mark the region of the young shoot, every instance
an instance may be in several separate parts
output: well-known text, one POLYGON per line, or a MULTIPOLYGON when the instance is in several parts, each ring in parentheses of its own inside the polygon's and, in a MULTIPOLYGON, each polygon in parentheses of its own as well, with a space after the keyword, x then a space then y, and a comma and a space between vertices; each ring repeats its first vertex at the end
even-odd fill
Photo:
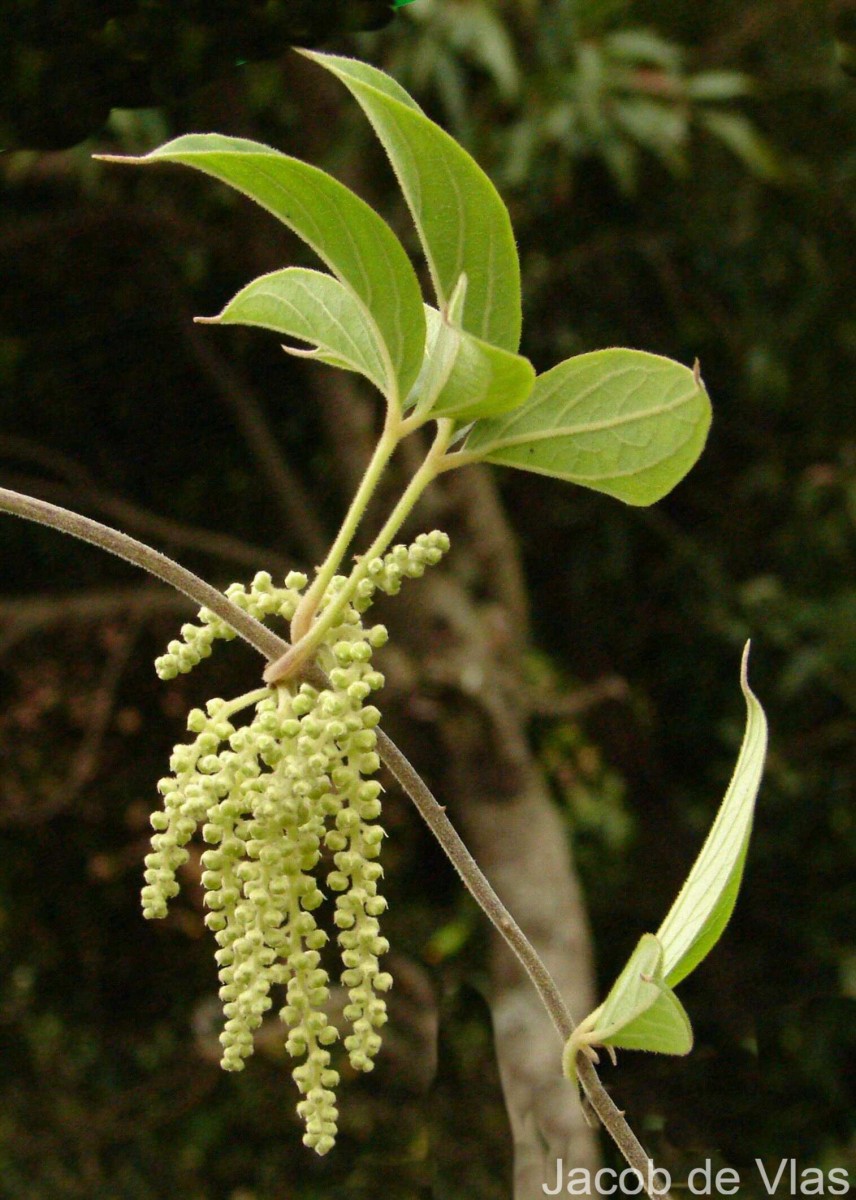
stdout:
POLYGON ((94 542, 159 576, 197 601, 201 611, 156 663, 162 679, 195 669, 220 641, 241 635, 267 660, 260 686, 235 699, 214 698, 188 715, 189 742, 177 745, 159 789, 142 898, 147 919, 165 915, 192 839, 201 835, 206 924, 214 932, 224 1014, 222 1066, 239 1071, 252 1051, 254 1034, 275 1002, 285 1025, 307 1145, 323 1155, 334 1145, 337 1127, 335 1044, 341 1036, 352 1068, 369 1072, 380 1047, 391 977, 381 964, 389 945, 382 932, 382 787, 376 776, 383 759, 413 800, 485 913, 521 960, 565 1043, 564 1070, 579 1083, 630 1165, 646 1177, 646 1155, 592 1069, 599 1045, 685 1054, 693 1042, 687 1016, 671 989, 713 948, 731 914, 740 884, 766 745, 766 720, 741 668, 748 723, 738 765, 718 817, 681 894, 656 935, 646 933, 605 1001, 576 1028, 546 967, 494 893, 426 785, 382 731, 375 699, 384 682, 372 659, 388 632, 366 617, 379 592, 390 596, 440 562, 450 544, 440 530, 395 542, 426 488, 443 473, 473 463, 494 463, 566 480, 635 505, 652 505, 681 481, 703 450, 712 415, 699 369, 633 349, 605 349, 574 356, 539 375, 519 350, 521 331, 520 267, 508 210, 482 168, 390 77, 365 62, 307 51, 305 56, 338 78, 361 106, 386 152, 415 225, 431 282, 432 296, 423 297, 414 266, 390 226, 357 195, 320 169, 254 141, 214 134, 184 135, 139 158, 104 157, 113 163, 189 165, 238 190, 296 233, 315 253, 325 270, 284 267, 250 282, 206 325, 253 325, 285 339, 283 350, 361 375, 378 393, 385 408, 379 440, 339 531, 312 579, 294 571, 278 584, 264 571, 221 594, 155 551, 120 533, 37 500, 0 490, 0 508, 94 542), (431 425, 429 447, 374 538, 362 536, 366 509, 401 441, 431 425), (338 977, 348 994, 342 1032, 327 1013, 333 956, 321 918, 329 910, 338 950, 338 977), (269 620, 287 623, 290 643, 268 626, 269 620))

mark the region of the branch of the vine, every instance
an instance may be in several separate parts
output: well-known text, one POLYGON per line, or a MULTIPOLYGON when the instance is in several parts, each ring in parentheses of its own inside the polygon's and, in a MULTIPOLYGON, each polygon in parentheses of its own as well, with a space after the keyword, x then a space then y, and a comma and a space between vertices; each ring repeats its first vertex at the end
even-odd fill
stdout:
POLYGON ((236 605, 222 593, 176 562, 142 542, 101 523, 56 505, 0 487, 0 510, 55 529, 97 546, 146 571, 185 595, 201 608, 207 607, 228 624, 240 636, 269 660, 278 657, 288 645, 269 629, 236 605))
MULTIPOLYGON (((89 518, 29 496, 0 488, 0 510, 48 526, 97 546, 154 575, 188 597, 200 607, 210 608, 270 662, 279 658, 290 649, 289 644, 196 575, 144 543, 89 518)), ((569 1038, 575 1025, 554 980, 527 938, 502 903, 425 782, 394 743, 379 730, 378 752, 428 825, 483 912, 519 958, 543 1002, 563 1042, 569 1038)), ((591 1062, 581 1055, 577 1063, 580 1082, 590 1103, 629 1165, 638 1171, 645 1187, 649 1183, 649 1159, 623 1116, 604 1089, 591 1062)), ((316 666, 306 666, 303 677, 319 686, 326 686, 326 676, 316 666)), ((663 1200, 663 1193, 657 1193, 651 1200, 663 1200)))

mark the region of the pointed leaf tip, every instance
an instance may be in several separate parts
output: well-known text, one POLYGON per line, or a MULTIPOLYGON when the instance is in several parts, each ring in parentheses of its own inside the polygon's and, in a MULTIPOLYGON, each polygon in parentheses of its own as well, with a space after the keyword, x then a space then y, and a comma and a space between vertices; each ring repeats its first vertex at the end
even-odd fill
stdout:
POLYGON ((332 275, 304 268, 286 268, 260 277, 245 286, 216 317, 200 319, 202 324, 237 324, 259 327, 308 343, 311 349, 283 345, 286 352, 297 357, 310 358, 362 374, 383 392, 385 383, 383 354, 376 329, 354 294, 332 275))
POLYGON ((741 657, 740 680, 747 708, 746 726, 737 765, 717 817, 685 883, 657 935, 644 934, 603 1004, 578 1025, 565 1046, 562 1066, 568 1079, 576 1080, 576 1055, 597 1045, 683 1055, 691 1049, 693 1038, 688 1016, 672 990, 715 946, 734 908, 750 838, 754 806, 762 774, 767 742, 767 725, 764 711, 748 684, 749 641, 741 657))
POLYGON ((439 309, 443 310, 462 272, 468 275, 468 292, 461 325, 466 332, 512 353, 518 349, 521 327, 521 306, 519 261, 509 213, 490 178, 456 140, 428 118, 397 81, 371 65, 340 56, 310 51, 303 54, 339 78, 361 106, 384 147, 413 218, 430 271, 439 309))
POLYGON ((421 290, 413 267, 399 240, 379 215, 347 187, 323 171, 263 144, 246 139, 215 134, 185 134, 141 157, 103 156, 109 161, 146 165, 173 162, 193 167, 233 187, 266 209, 291 229, 316 252, 363 310, 363 321, 374 325, 384 362, 383 393, 405 397, 420 370, 425 336, 425 323, 421 290))
POLYGON ((755 804, 763 772, 767 743, 767 723, 763 708, 749 686, 748 667, 750 645, 747 641, 741 658, 740 681, 747 710, 745 730, 736 766, 724 798, 707 838, 677 898, 662 924, 657 935, 664 947, 664 974, 669 985, 674 986, 684 978, 704 959, 720 938, 734 909, 741 881, 753 823, 755 804))

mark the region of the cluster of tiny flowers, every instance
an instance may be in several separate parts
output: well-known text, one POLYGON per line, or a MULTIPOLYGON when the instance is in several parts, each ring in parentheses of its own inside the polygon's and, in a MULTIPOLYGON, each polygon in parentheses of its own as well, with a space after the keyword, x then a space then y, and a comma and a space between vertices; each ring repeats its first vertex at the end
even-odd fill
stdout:
MULTIPOLYGON (((448 550, 447 535, 434 531, 369 562, 352 598, 319 648, 316 661, 329 678, 329 687, 282 684, 230 701, 215 699, 188 716, 193 742, 176 747, 170 762, 171 774, 158 783, 164 806, 152 815, 152 851, 147 857, 142 902, 145 917, 162 917, 178 888, 175 871, 190 857, 185 848, 200 826, 208 847, 202 857, 207 926, 214 931, 226 1024, 221 1036, 223 1068, 239 1071, 253 1050, 253 1034, 272 1005, 271 987, 285 986, 285 1003, 278 1013, 288 1029, 287 1050, 300 1061, 293 1073, 302 1097, 297 1109, 306 1124, 305 1143, 323 1155, 334 1145, 337 1115, 334 1090, 338 1080, 329 1048, 339 1035, 326 1014, 330 982, 320 954, 329 937, 315 919, 325 897, 314 872, 326 850, 326 889, 336 895, 333 917, 342 959, 341 983, 349 990, 344 1015, 351 1029, 343 1041, 354 1070, 370 1071, 381 1042, 378 1031, 386 1020, 385 994, 393 980, 378 964, 388 947, 377 922, 387 904, 377 889, 383 871, 377 860, 384 833, 379 823, 382 787, 373 777, 381 765, 376 749, 379 710, 367 701, 385 682, 371 662, 373 651, 388 639, 384 625, 365 626, 362 617, 378 591, 395 595, 405 578, 419 576, 448 550), (236 727, 232 718, 249 709, 250 720, 236 727)), ((162 679, 188 671, 210 653, 214 639, 234 637, 227 624, 204 608, 198 625, 187 624, 156 665, 162 679)), ((260 620, 275 614, 290 621, 308 579, 292 572, 280 589, 262 572, 248 589, 236 584, 227 589, 231 599, 260 620)), ((336 576, 328 589, 322 609, 340 595, 348 580, 336 576)))
MULTIPOLYGON (((162 680, 173 679, 179 674, 188 672, 211 654, 214 640, 231 640, 237 635, 224 621, 209 609, 204 608, 199 611, 199 625, 188 623, 181 627, 181 639, 170 641, 166 654, 154 660, 157 673, 162 680)), ((300 572, 290 572, 283 587, 274 587, 270 573, 260 571, 254 578, 248 591, 242 583, 230 584, 225 593, 233 603, 261 622, 274 615, 290 621, 293 616, 308 581, 306 575, 300 572)))

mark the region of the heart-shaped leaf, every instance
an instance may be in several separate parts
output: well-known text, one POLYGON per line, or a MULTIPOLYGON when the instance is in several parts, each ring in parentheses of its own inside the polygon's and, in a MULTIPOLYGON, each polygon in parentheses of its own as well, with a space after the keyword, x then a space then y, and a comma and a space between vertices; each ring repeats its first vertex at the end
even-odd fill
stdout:
POLYGON ((365 308, 367 320, 374 325, 384 360, 384 392, 394 400, 406 396, 422 365, 425 331, 422 296, 412 264, 392 231, 368 205, 342 184, 319 169, 254 141, 211 134, 184 135, 139 158, 100 156, 112 161, 149 165, 164 162, 178 162, 200 170, 236 188, 275 215, 309 245, 365 308))
POLYGON ((538 377, 527 402, 506 416, 477 422, 466 440, 465 451, 483 460, 560 478, 607 493, 633 505, 649 505, 668 493, 696 462, 704 445, 711 420, 710 402, 698 373, 664 357, 627 349, 611 349, 574 356, 538 377))
POLYGON ((534 369, 527 359, 485 342, 452 325, 434 308, 426 306, 427 333, 425 371, 412 392, 417 404, 433 417, 450 417, 461 423, 505 412, 523 403, 531 391, 535 378, 534 369))
POLYGON ((377 341, 376 327, 368 318, 365 308, 344 285, 330 275, 302 268, 287 268, 257 278, 235 295, 217 317, 196 319, 202 324, 237 324, 261 327, 285 336, 297 338, 315 347, 311 350, 283 346, 288 353, 317 360, 362 374, 383 391, 385 387, 383 356, 377 341))
POLYGON ((706 956, 719 939, 733 911, 741 880, 752 827, 755 803, 763 771, 767 742, 767 723, 763 708, 749 687, 747 674, 749 647, 747 642, 741 664, 741 684, 747 707, 746 727, 736 767, 715 821, 682 889, 657 933, 664 952, 664 975, 669 986, 674 986, 689 974, 706 956))
POLYGON ((339 56, 300 51, 339 77, 362 107, 386 151, 410 210, 427 260, 440 310, 444 309, 463 271, 468 278, 467 300, 462 322, 463 330, 513 353, 519 345, 521 325, 519 261, 508 211, 490 179, 460 145, 423 113, 404 89, 384 73, 367 64, 339 56))

